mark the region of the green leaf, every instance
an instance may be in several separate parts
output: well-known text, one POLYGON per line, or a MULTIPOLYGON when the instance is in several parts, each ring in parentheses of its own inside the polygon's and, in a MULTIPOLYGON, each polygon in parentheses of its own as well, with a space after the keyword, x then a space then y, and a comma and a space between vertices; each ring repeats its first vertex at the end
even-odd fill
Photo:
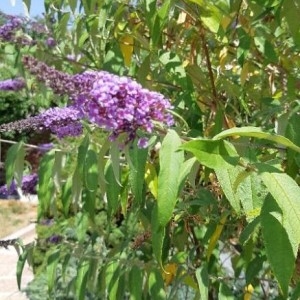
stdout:
POLYGON ((264 139, 280 144, 284 146, 292 149, 298 152, 300 152, 300 148, 284 136, 263 132, 261 128, 257 127, 247 126, 248 127, 243 127, 237 128, 237 127, 226 130, 216 135, 213 139, 213 140, 217 140, 232 136, 244 136, 262 139, 264 139))
POLYGON ((185 181, 190 173, 193 167, 196 162, 196 158, 194 157, 187 160, 182 164, 179 174, 179 188, 178 192, 180 193, 184 185, 185 181))
POLYGON ((148 288, 150 296, 151 299, 156 300, 165 300, 166 298, 166 294, 164 288, 164 284, 162 276, 158 269, 154 269, 149 273, 148 282, 148 288))
POLYGON ((47 278, 48 288, 49 294, 53 289, 56 281, 57 267, 59 261, 60 255, 60 251, 61 250, 57 249, 52 253, 50 254, 47 260, 47 278))
POLYGON ((239 157, 236 151, 232 145, 226 141, 218 140, 206 140, 202 139, 200 140, 194 140, 186 143, 181 146, 181 150, 182 149, 193 153, 199 162, 203 165, 212 169, 218 169, 227 168, 233 165, 237 165, 239 161, 239 157))
POLYGON ((89 215, 92 221, 94 221, 95 214, 95 210, 96 198, 97 194, 96 191, 84 190, 83 193, 84 194, 83 199, 84 204, 83 207, 84 211, 86 211, 89 215))
POLYGON ((129 286, 130 300, 139 300, 143 298, 142 296, 143 290, 143 274, 141 268, 137 267, 138 266, 133 266, 130 271, 129 274, 129 286))
POLYGON ((206 262, 203 262, 201 266, 201 267, 196 270, 196 277, 198 284, 200 294, 200 298, 203 299, 208 299, 209 284, 209 280, 208 267, 206 262))
POLYGON ((16 181, 18 186, 21 187, 22 183, 22 179, 24 166, 24 159, 25 155, 24 144, 23 142, 18 142, 20 143, 15 144, 9 148, 7 152, 5 161, 6 175, 6 182, 8 187, 10 186, 13 179, 15 178, 16 181))
POLYGON ((135 142, 130 148, 128 152, 130 162, 129 165, 130 170, 129 171, 129 180, 134 196, 134 203, 138 204, 140 205, 143 201, 143 193, 144 185, 145 169, 148 151, 147 149, 139 149, 136 144, 135 142))
POLYGON ((117 141, 112 143, 111 142, 111 146, 110 151, 112 167, 115 175, 116 180, 121 187, 120 178, 120 151, 119 147, 120 147, 117 141))
POLYGON ((300 9, 299 2, 296 0, 286 0, 284 1, 283 2, 282 13, 285 18, 295 43, 299 48, 300 46, 300 24, 298 19, 300 14, 300 9))
POLYGON ((63 207, 63 212, 65 217, 67 217, 69 214, 70 205, 72 201, 72 186, 77 184, 79 184, 74 182, 74 176, 72 177, 68 177, 66 181, 62 186, 62 195, 61 199, 63 207))
MULTIPOLYGON (((300 133, 298 129, 300 120, 300 118, 299 114, 295 113, 287 120, 287 124, 285 130, 285 136, 297 145, 300 145, 300 133)), ((300 154, 291 149, 287 149, 286 158, 287 159, 286 166, 286 173, 292 177, 293 177, 294 179, 298 172, 299 166, 300 165, 296 163, 298 158, 299 160, 300 154)))
POLYGON ((110 262, 109 262, 106 268, 105 276, 105 280, 109 297, 109 299, 115 300, 116 298, 117 300, 117 294, 119 282, 118 280, 120 275, 120 268, 118 263, 114 261, 110 262))
POLYGON ((300 193, 300 189, 296 182, 292 178, 285 174, 281 173, 276 173, 262 172, 261 177, 268 190, 275 200, 282 211, 284 223, 284 228, 288 231, 291 245, 293 249, 297 249, 300 242, 300 201, 299 197, 300 193))
POLYGON ((120 179, 116 180, 115 174, 113 170, 112 163, 110 160, 108 160, 105 169, 105 179, 107 183, 106 190, 108 209, 108 216, 111 217, 116 211, 119 205, 119 196, 121 189, 120 184, 119 186, 120 179))
POLYGON ((23 271, 27 258, 28 252, 26 248, 24 248, 22 253, 19 256, 17 264, 17 269, 16 273, 18 289, 21 290, 21 280, 23 271))
POLYGON ((226 168, 222 169, 216 169, 215 172, 217 176, 218 180, 227 199, 236 212, 240 212, 241 208, 241 205, 239 196, 235 191, 235 186, 236 178, 239 172, 239 169, 235 168, 230 168, 224 169, 226 168))
MULTIPOLYGON (((220 300, 234 300, 235 298, 233 294, 231 289, 224 283, 223 282, 220 284, 218 298, 220 300)), ((244 299, 246 299, 245 297, 244 299)))
POLYGON ((163 140, 160 151, 159 159, 160 165, 160 169, 158 177, 158 194, 157 203, 158 213, 156 223, 157 221, 158 226, 163 227, 167 225, 172 216, 175 205, 177 201, 177 197, 180 183, 178 174, 180 173, 184 159, 184 155, 183 151, 178 151, 181 144, 180 138, 176 132, 172 130, 170 130, 163 140))
POLYGON ((50 208, 52 203, 53 197, 55 190, 54 191, 53 171, 55 160, 55 153, 54 151, 50 151, 43 157, 40 163, 39 168, 38 175, 39 173, 38 193, 39 203, 39 211, 38 213, 39 217, 43 215, 46 215, 50 213, 50 208))
POLYGON ((239 197, 245 214, 248 222, 251 221, 259 215, 264 200, 268 193, 267 189, 263 184, 261 178, 257 174, 257 173, 245 170, 241 170, 243 169, 239 167, 237 169, 241 171, 235 175, 237 175, 234 185, 234 188, 237 196, 239 197), (239 181, 239 183, 236 187, 236 185, 239 181))
POLYGON ((89 224, 89 218, 87 214, 87 213, 78 212, 76 216, 76 232, 79 243, 83 243, 83 242, 86 238, 87 228, 88 230, 89 224))
POLYGON ((295 248, 290 241, 291 237, 289 237, 286 226, 286 219, 287 217, 272 197, 268 197, 264 203, 261 215, 261 223, 263 236, 265 243, 266 251, 268 259, 280 286, 284 297, 287 297, 287 294, 291 277, 293 273, 298 245, 295 248))
POLYGON ((253 221, 248 224, 247 225, 242 232, 239 239, 240 243, 243 245, 248 241, 253 233, 256 229, 260 223, 260 215, 253 220, 253 221))
POLYGON ((76 285, 76 299, 80 300, 84 300, 85 298, 86 286, 88 277, 88 273, 90 266, 90 265, 89 261, 83 261, 80 265, 78 270, 77 273, 75 287, 76 285))
POLYGON ((98 185, 98 159, 97 154, 94 150, 90 148, 87 152, 86 155, 84 167, 84 172, 85 184, 86 188, 90 191, 94 191, 97 189, 98 185))

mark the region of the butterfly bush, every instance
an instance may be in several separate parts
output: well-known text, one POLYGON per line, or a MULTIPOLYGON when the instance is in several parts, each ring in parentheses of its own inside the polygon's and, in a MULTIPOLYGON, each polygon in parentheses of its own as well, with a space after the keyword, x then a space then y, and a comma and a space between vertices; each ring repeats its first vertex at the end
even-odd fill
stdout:
MULTIPOLYGON (((56 94, 68 96, 72 102, 73 109, 77 109, 81 117, 86 119, 102 128, 111 132, 110 138, 113 140, 124 134, 127 136, 126 143, 136 139, 138 129, 147 133, 152 133, 154 128, 154 122, 162 122, 169 126, 173 125, 173 119, 170 113, 166 111, 172 108, 169 100, 159 93, 145 89, 137 82, 127 77, 121 77, 105 71, 87 71, 83 73, 74 75, 70 75, 57 70, 27 55, 23 60, 25 67, 39 80, 43 82, 53 90, 56 94)), ((147 146, 147 138, 141 138, 138 142, 139 147, 143 147, 147 146)))
POLYGON ((19 78, 15 79, 9 79, 2 81, 0 81, 0 90, 5 91, 18 91, 24 88, 25 86, 25 81, 23 79, 19 78))

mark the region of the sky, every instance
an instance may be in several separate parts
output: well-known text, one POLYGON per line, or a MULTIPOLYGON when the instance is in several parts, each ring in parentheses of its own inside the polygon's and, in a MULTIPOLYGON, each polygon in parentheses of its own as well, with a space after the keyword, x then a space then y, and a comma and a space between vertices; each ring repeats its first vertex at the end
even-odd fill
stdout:
MULTIPOLYGON (((23 1, 21 0, 0 0, 0 10, 5 13, 7 14, 16 15, 26 15, 25 12, 26 12, 24 8, 23 1)), ((41 15, 44 11, 44 1, 42 0, 31 0, 31 4, 30 15, 32 17, 39 15, 41 15)))

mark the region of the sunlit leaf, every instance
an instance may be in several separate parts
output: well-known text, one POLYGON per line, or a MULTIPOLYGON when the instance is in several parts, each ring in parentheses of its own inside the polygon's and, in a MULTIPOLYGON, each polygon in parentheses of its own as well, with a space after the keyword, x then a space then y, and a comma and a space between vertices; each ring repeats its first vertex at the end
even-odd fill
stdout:
POLYGON ((285 137, 280 135, 268 133, 269 132, 264 132, 261 128, 257 127, 247 126, 249 127, 232 128, 224 131, 216 135, 213 139, 216 140, 222 139, 227 137, 236 136, 244 136, 262 139, 265 139, 290 148, 296 151, 296 152, 300 152, 300 148, 288 139, 285 137))

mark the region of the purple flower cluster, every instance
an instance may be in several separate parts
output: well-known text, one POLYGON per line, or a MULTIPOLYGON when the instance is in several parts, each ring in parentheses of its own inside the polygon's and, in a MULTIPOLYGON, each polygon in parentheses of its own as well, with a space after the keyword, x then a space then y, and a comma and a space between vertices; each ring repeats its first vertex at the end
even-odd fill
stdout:
POLYGON ((0 81, 0 90, 5 91, 18 91, 24 88, 25 86, 25 81, 22 79, 18 78, 16 79, 9 79, 2 81, 0 81))
POLYGON ((83 129, 82 125, 79 121, 80 117, 80 112, 76 108, 72 107, 67 107, 63 108, 55 107, 56 108, 51 108, 47 110, 39 115, 40 120, 42 129, 50 129, 52 133, 56 134, 59 138, 63 138, 67 136, 77 136, 82 134, 83 129))
MULTIPOLYGON (((127 136, 126 143, 136 138, 138 129, 151 134, 155 121, 164 123, 169 126, 173 124, 173 120, 172 115, 166 111, 171 108, 171 104, 162 94, 145 89, 135 81, 127 77, 122 77, 103 71, 88 71, 81 74, 71 75, 58 71, 35 59, 27 56, 23 59, 25 67, 41 81, 51 88, 56 93, 60 95, 68 95, 73 102, 73 106, 79 110, 82 118, 84 118, 111 132, 111 140, 115 139, 119 136, 124 134, 127 136)), ((139 147, 146 147, 147 143, 147 139, 143 138, 138 141, 139 147)))
POLYGON ((6 16, 7 20, 7 22, 3 25, 0 28, 0 39, 4 40, 5 41, 11 41, 15 35, 16 31, 22 27, 22 23, 23 23, 22 19, 20 17, 12 16, 6 16))
MULTIPOLYGON (((95 72, 95 77, 92 88, 86 93, 79 95, 74 104, 80 109, 84 116, 92 122, 103 128, 112 132, 111 137, 113 140, 123 133, 127 134, 127 142, 135 139, 138 129, 148 133, 152 133, 154 125, 153 121, 163 122, 170 126, 174 123, 171 115, 165 111, 171 108, 170 103, 162 94, 145 89, 135 81, 127 77, 120 77, 103 71, 101 72, 95 72)), ((146 146, 145 139, 138 141, 141 147, 146 146)), ((81 76, 85 76, 84 72, 81 76)))
POLYGON ((36 187, 38 182, 38 178, 37 174, 31 174, 23 176, 22 181, 22 190, 24 194, 36 194, 36 187))
POLYGON ((72 80, 72 76, 57 70, 52 67, 50 67, 46 64, 37 60, 30 56, 23 56, 23 64, 29 71, 32 74, 40 81, 44 83, 53 90, 53 92, 59 95, 69 95, 75 92, 76 89, 72 80))
MULTIPOLYGON (((38 182, 38 178, 37 174, 32 174, 28 175, 24 175, 22 179, 22 184, 21 188, 23 193, 26 194, 36 194, 36 187, 38 182)), ((16 195, 18 194, 17 190, 17 186, 15 181, 13 180, 11 184, 8 189, 7 185, 4 185, 0 187, 0 193, 2 197, 7 197, 12 195, 16 195)))
POLYGON ((18 131, 20 132, 24 130, 37 130, 35 131, 49 130, 58 136, 58 138, 63 138, 67 136, 77 136, 82 134, 83 128, 80 122, 80 112, 74 107, 68 107, 62 108, 58 107, 49 109, 43 112, 39 115, 22 120, 0 125, 0 132, 18 131))

